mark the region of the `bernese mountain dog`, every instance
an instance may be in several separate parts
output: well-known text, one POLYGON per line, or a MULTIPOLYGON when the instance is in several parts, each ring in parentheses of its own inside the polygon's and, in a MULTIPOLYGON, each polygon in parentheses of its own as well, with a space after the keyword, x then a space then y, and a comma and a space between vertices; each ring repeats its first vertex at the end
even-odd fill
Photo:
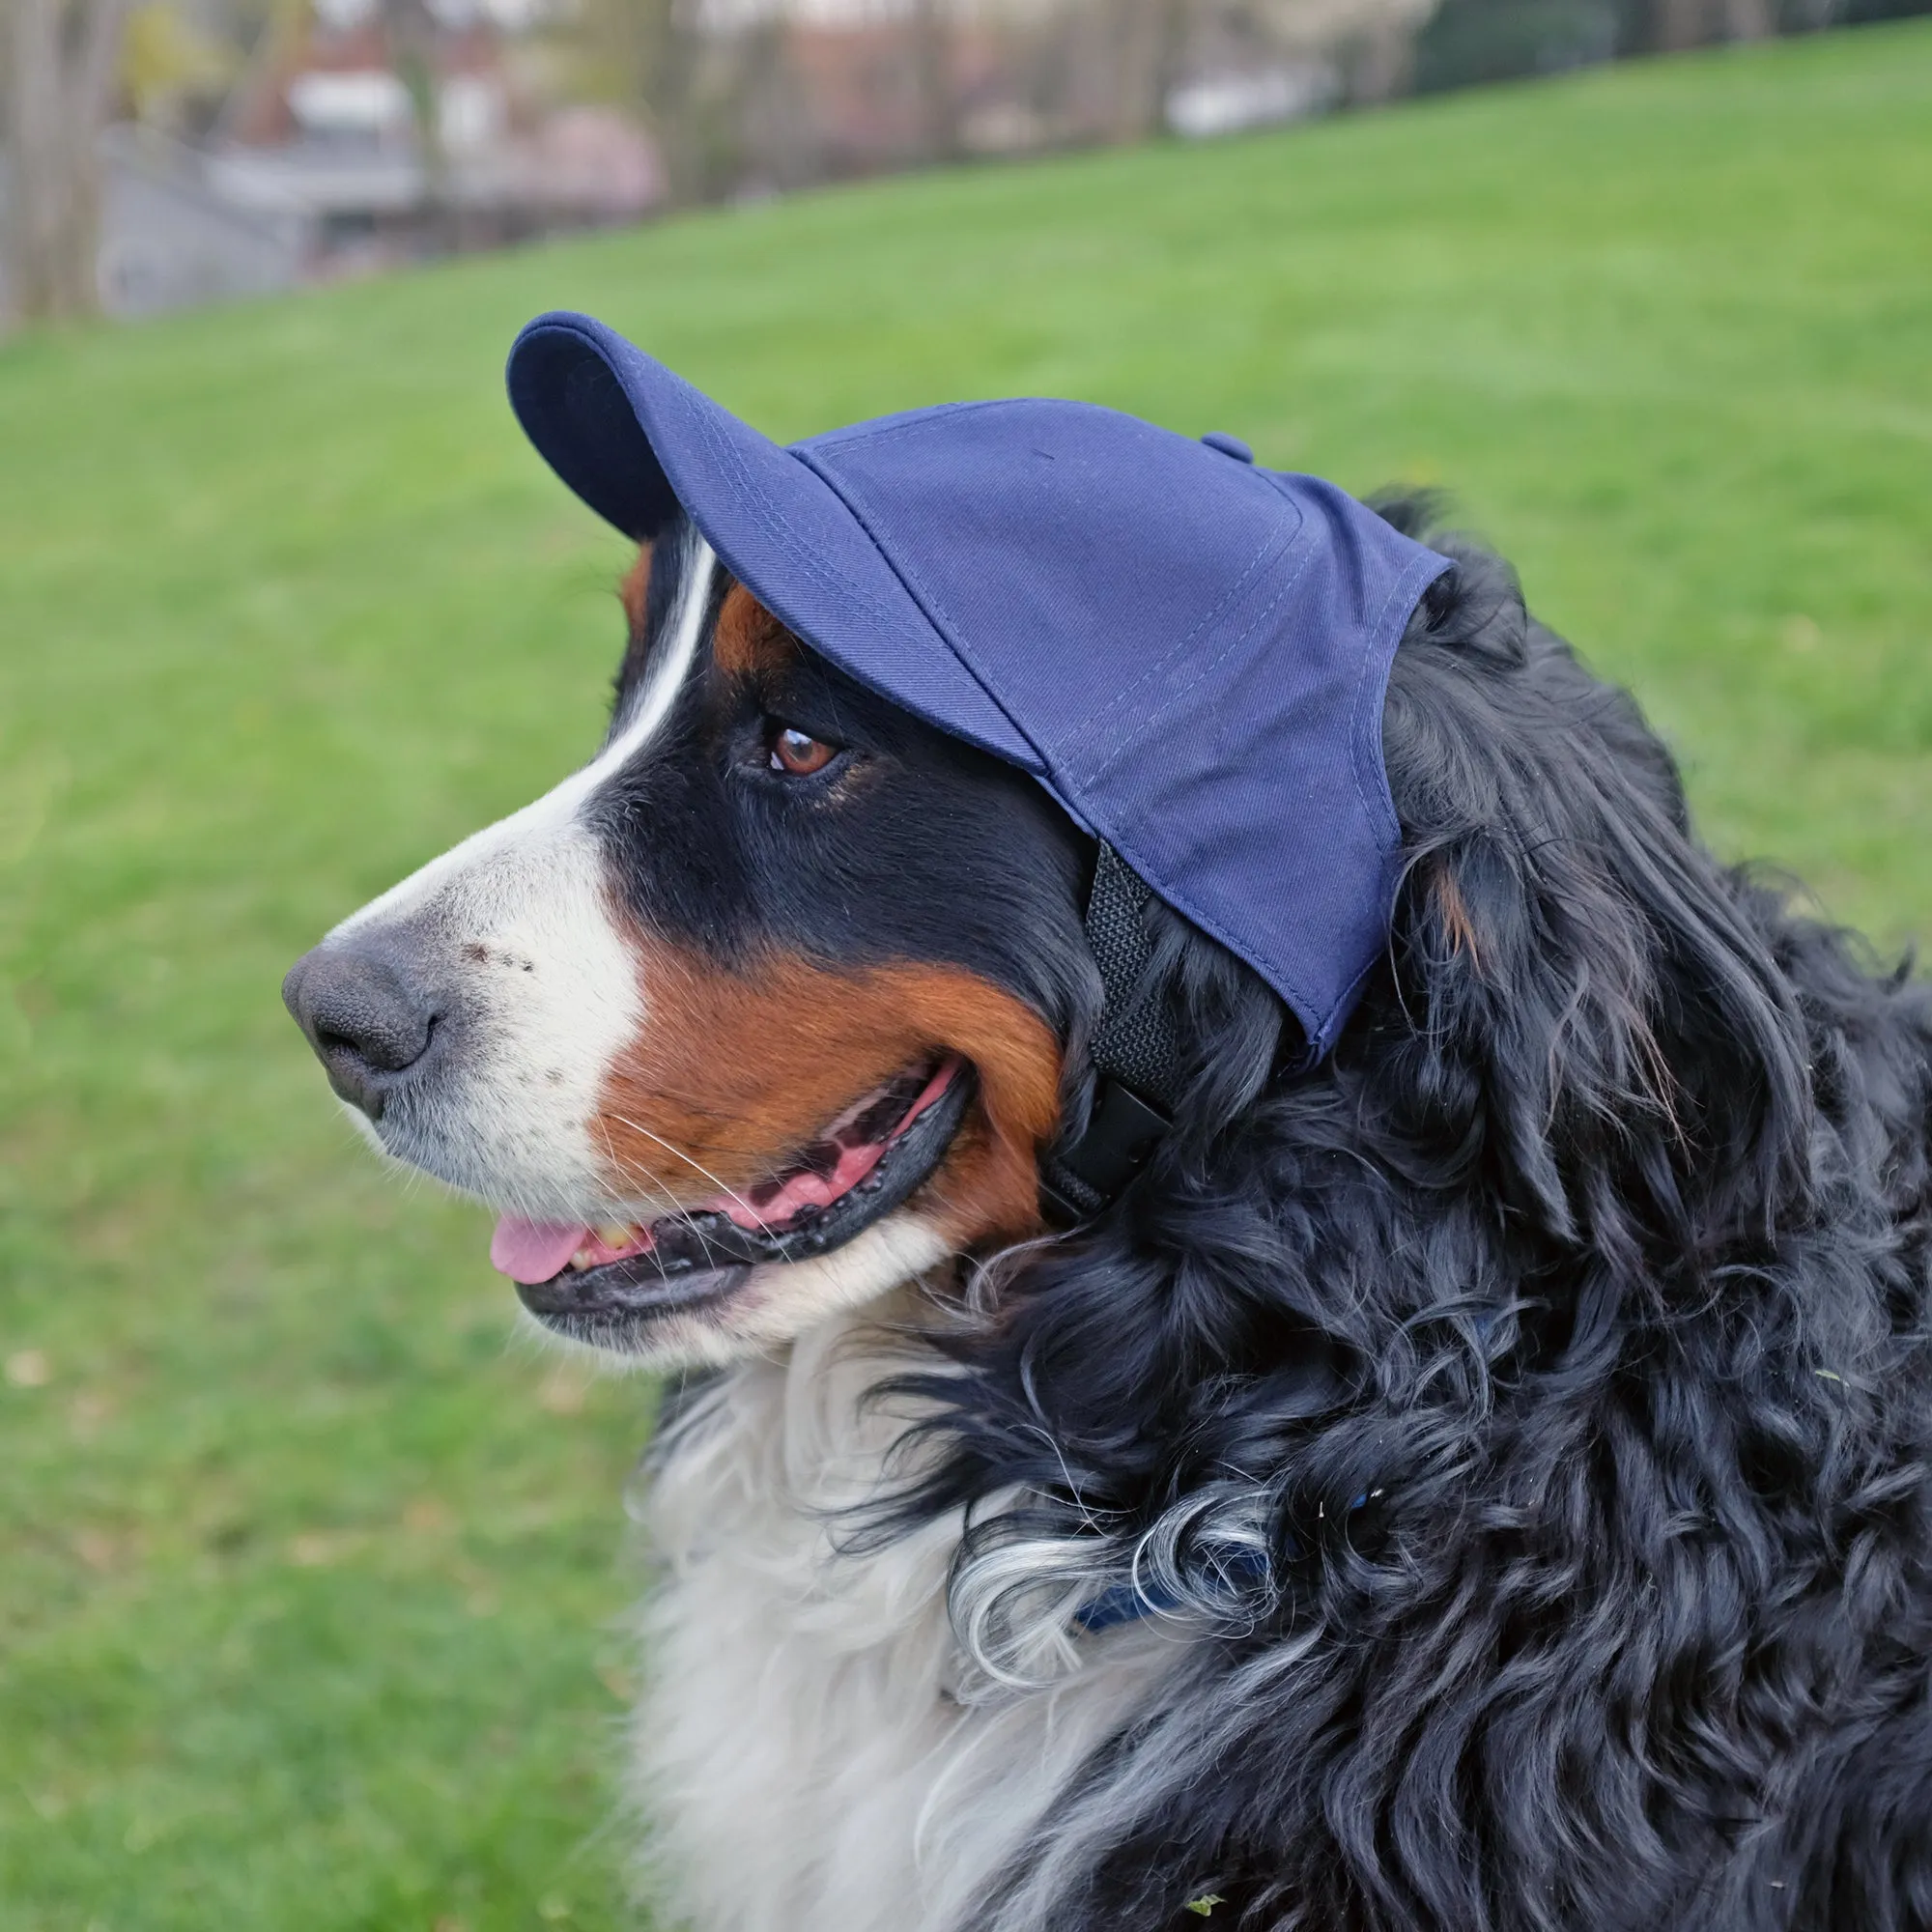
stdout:
MULTIPOLYGON (((1083 925, 1096 846, 1031 778, 892 705, 800 641, 679 518, 624 581, 629 632, 607 742, 582 771, 376 899, 296 966, 287 996, 336 1089, 381 1149, 500 1210, 493 1253, 537 1324, 572 1345, 676 1376, 638 1503, 663 1565, 639 1638, 651 1684, 630 1735, 655 1901, 702 1932, 1156 1932, 1196 1923, 1311 1932, 1904 1931, 1932 1925, 1932 1005, 1925 990, 1697 841, 1672 760, 1633 705, 1531 617, 1505 565, 1453 537, 1396 650, 1381 724, 1403 864, 1388 947, 1333 1051, 1310 1068, 1281 1002, 1249 966, 1155 897, 1143 907, 1143 972, 1176 1040, 1172 1123, 1113 1207, 1070 1224, 1041 1209, 1042 1155, 1092 1105, 1100 981, 1083 925)), ((1381 514, 1420 535, 1426 507, 1391 501, 1381 514)))

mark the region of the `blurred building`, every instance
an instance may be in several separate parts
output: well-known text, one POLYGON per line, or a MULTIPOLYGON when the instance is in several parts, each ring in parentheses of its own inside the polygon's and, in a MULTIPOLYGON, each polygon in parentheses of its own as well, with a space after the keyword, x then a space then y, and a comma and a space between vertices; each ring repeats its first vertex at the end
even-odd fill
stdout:
POLYGON ((663 199, 664 184, 655 150, 639 122, 611 107, 550 102, 539 63, 520 57, 520 40, 536 18, 529 0, 434 0, 426 6, 384 6, 377 0, 321 0, 270 37, 228 102, 207 149, 205 179, 224 205, 298 232, 306 274, 336 273, 455 249, 498 245, 539 234, 636 220, 663 199))
MULTIPOLYGON (((269 26, 212 125, 189 141, 133 122, 111 126, 99 136, 99 230, 96 277, 103 309, 128 317, 252 295, 459 249, 494 246, 537 235, 634 221, 660 203, 666 189, 656 151, 638 119, 610 106, 560 101, 528 43, 536 0, 322 0, 269 26)), ((0 260, 0 318, 11 310, 5 261, 0 260)), ((4 232, 8 183, 0 164, 0 232, 4 232)))
MULTIPOLYGON (((665 204, 746 197, 923 164, 1174 135, 1207 139, 1396 95, 1561 70, 1636 51, 1797 31, 1932 8, 1932 0, 290 0, 275 6, 245 55, 239 23, 261 0, 141 0, 128 16, 119 110, 135 118, 101 136, 98 286, 108 312, 135 316, 554 232, 632 221, 665 204)), ((63 272, 85 287, 86 244, 63 272)))
MULTIPOLYGON (((304 260, 300 235, 288 226, 229 204, 205 181, 201 156, 171 141, 128 128, 113 128, 101 137, 101 232, 97 270, 102 307, 110 314, 132 317, 278 290, 299 279, 304 260)), ((0 317, 12 307, 6 260, 0 254, 0 317)), ((7 183, 0 172, 0 223, 6 216, 7 183)))
POLYGON ((764 191, 940 159, 1130 140, 1164 130, 1195 139, 1294 119, 1344 102, 1381 99, 1406 88, 1413 43, 1438 0, 688 0, 689 12, 673 3, 687 43, 676 67, 682 85, 658 102, 658 122, 681 193, 694 198, 764 191))

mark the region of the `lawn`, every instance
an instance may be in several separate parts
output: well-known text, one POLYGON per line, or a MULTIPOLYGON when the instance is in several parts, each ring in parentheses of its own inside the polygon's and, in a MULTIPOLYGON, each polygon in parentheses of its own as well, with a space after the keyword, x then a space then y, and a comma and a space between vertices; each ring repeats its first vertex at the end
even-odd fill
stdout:
POLYGON ((622 552, 527 453, 500 398, 499 360, 517 325, 553 304, 600 313, 769 431, 788 436, 920 402, 1033 390, 1114 403, 1365 490, 1393 479, 1441 484, 1520 566, 1533 604, 1639 695, 1684 755, 1708 833, 1723 852, 1777 859, 1888 946, 1932 924, 1932 26, 1915 24, 1463 96, 1197 151, 1161 147, 832 192, 228 312, 0 347, 0 1932, 610 1927, 625 1922, 614 1762, 632 1673, 622 1619, 639 1585, 619 1499, 652 1407, 640 1384, 588 1386, 512 1343, 512 1297, 485 1264, 486 1216, 380 1172, 344 1125, 276 997, 284 966, 338 916, 456 838, 548 784, 592 745, 619 631, 611 587, 622 552))

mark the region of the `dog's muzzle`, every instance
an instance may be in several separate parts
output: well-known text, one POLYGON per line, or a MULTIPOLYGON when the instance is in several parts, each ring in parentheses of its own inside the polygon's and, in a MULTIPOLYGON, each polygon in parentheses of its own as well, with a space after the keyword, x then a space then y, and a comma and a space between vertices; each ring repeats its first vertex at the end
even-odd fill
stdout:
POLYGON ((282 985, 283 1000, 324 1066, 334 1093, 374 1121, 381 1121, 390 1097, 403 1083, 419 1078, 439 1050, 440 1003, 414 980, 405 960, 378 943, 353 940, 326 942, 302 956, 289 972, 282 985))

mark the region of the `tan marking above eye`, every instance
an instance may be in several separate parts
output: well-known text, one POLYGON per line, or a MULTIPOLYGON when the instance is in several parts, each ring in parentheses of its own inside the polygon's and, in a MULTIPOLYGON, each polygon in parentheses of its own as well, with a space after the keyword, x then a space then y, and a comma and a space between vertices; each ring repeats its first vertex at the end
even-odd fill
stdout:
POLYGON ((796 727, 780 724, 773 732, 769 756, 772 768, 793 776, 810 776, 823 770, 838 754, 838 748, 810 736, 796 727))
POLYGON ((796 639, 742 583, 733 583, 724 600, 713 635, 713 658, 718 667, 729 676, 775 683, 792 664, 799 648, 796 639))

